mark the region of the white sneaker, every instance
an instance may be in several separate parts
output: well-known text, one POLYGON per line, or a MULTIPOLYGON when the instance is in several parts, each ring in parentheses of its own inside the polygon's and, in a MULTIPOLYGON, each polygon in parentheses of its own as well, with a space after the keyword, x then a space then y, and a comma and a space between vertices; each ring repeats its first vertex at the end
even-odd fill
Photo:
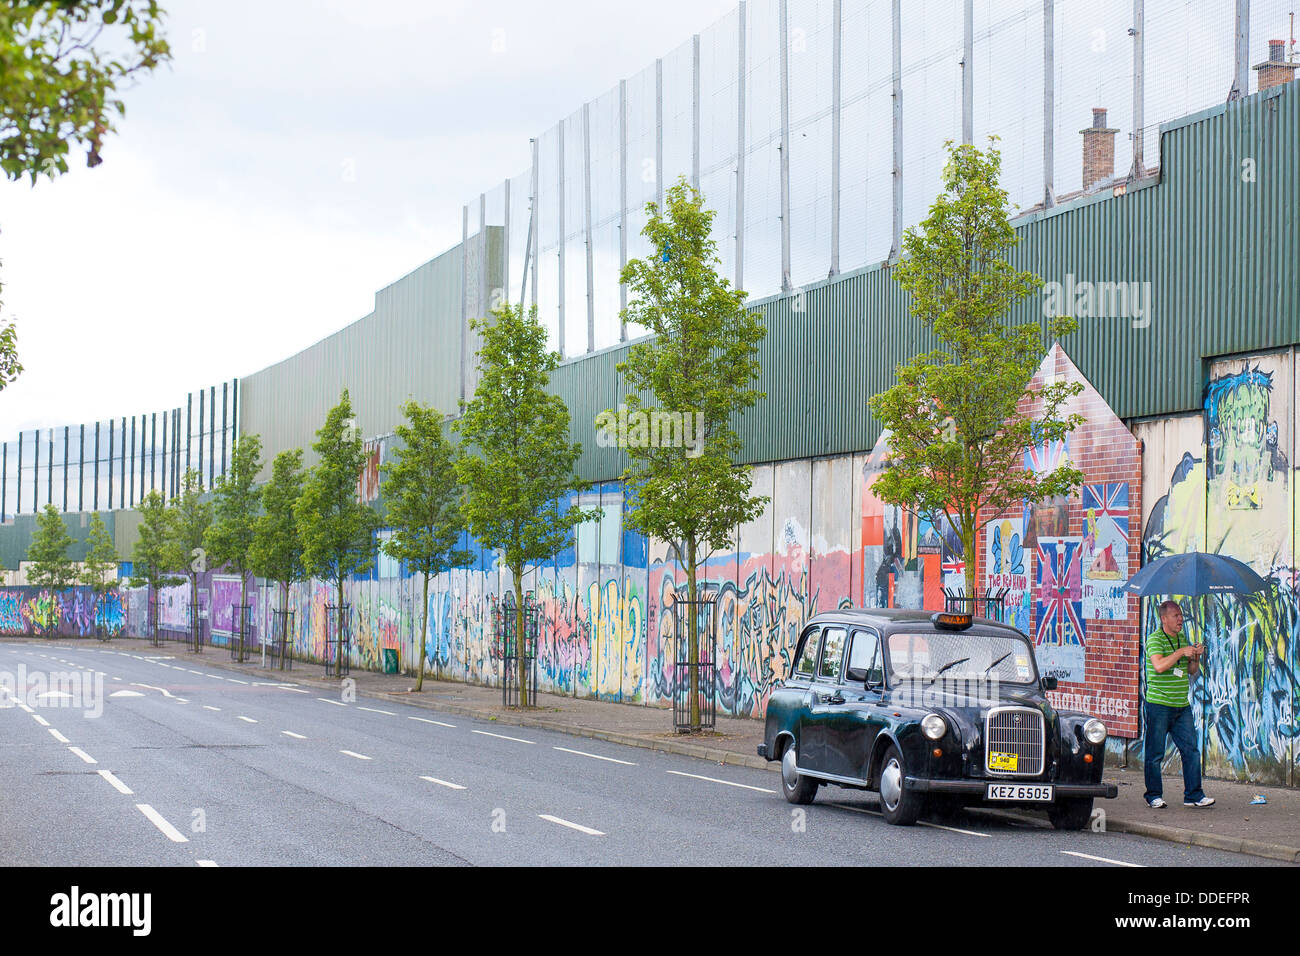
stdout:
POLYGON ((1167 807, 1167 803, 1160 797, 1157 797, 1148 802, 1148 806, 1153 809, 1162 809, 1167 807))
POLYGON ((1187 807, 1203 808, 1211 806, 1215 804, 1215 799, 1211 797, 1206 796, 1197 801, 1184 801, 1184 806, 1187 807))

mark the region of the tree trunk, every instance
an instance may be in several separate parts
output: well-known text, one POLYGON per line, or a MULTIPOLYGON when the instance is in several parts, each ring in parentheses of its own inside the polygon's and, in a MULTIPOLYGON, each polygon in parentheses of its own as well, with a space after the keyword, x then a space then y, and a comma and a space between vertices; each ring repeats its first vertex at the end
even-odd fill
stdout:
POLYGON ((973 616, 977 616, 975 603, 976 595, 976 564, 977 552, 976 545, 977 533, 972 527, 975 522, 965 522, 961 534, 964 553, 965 567, 965 581, 966 595, 973 616))
POLYGON ((425 652, 428 618, 428 610, 427 605, 429 581, 429 574, 425 573, 423 577, 423 602, 422 625, 420 633, 420 638, 417 644, 418 670, 417 683, 414 691, 421 692, 423 683, 425 652))
POLYGON ((522 581, 522 567, 511 569, 513 578, 516 601, 515 612, 516 621, 515 630, 515 641, 520 707, 525 708, 530 706, 526 677, 527 673, 526 662, 526 641, 524 631, 524 615, 522 581))
POLYGON ((340 576, 337 580, 336 639, 337 645, 335 675, 337 679, 341 680, 344 648, 343 612, 343 580, 340 576))
POLYGON ((245 613, 247 605, 246 595, 247 585, 247 572, 242 568, 240 568, 241 581, 240 604, 238 612, 240 616, 239 629, 239 639, 240 643, 239 654, 239 659, 243 661, 245 641, 246 617, 245 613))
POLYGON ((691 732, 701 731, 701 720, 699 696, 699 629, 697 597, 698 596, 696 550, 696 543, 693 536, 686 539, 687 553, 688 617, 688 658, 690 678, 690 695, 689 718, 691 732))

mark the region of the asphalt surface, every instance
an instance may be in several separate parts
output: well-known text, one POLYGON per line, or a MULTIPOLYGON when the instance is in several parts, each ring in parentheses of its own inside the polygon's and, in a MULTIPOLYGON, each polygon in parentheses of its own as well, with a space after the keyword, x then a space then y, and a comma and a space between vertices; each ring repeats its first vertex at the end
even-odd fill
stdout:
POLYGON ((519 728, 301 687, 271 671, 261 680, 223 667, 220 650, 197 655, 167 647, 150 654, 98 645, 0 642, 0 674, 74 674, 102 682, 102 715, 88 716, 94 701, 52 696, 5 700, 0 719, 0 842, 8 865, 268 866, 273 865, 837 865, 1266 866, 1270 861, 1117 833, 1060 832, 978 811, 902 829, 883 823, 874 794, 828 787, 805 809, 786 804, 771 773, 527 728, 519 728))

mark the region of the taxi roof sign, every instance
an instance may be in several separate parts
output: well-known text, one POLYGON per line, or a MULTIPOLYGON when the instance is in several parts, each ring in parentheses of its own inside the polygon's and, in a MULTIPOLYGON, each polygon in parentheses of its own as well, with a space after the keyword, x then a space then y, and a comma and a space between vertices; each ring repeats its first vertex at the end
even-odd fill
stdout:
POLYGON ((937 612, 931 616, 932 623, 938 628, 953 630, 964 630, 971 627, 973 619, 969 613, 947 612, 937 612))

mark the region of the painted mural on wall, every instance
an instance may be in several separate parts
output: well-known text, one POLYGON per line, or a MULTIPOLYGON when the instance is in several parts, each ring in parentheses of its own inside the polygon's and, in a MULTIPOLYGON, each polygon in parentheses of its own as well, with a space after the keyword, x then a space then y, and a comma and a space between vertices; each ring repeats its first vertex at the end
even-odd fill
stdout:
POLYGON ((1118 620, 1127 617, 1127 596, 1121 589, 1129 577, 1128 559, 1129 531, 1128 509, 1129 503, 1128 482, 1085 485, 1082 491, 1082 503, 1084 518, 1081 565, 1082 581, 1082 615, 1085 620, 1099 619, 1118 620))
POLYGON ((1083 683, 1086 679, 1086 621, 1082 614, 1082 587, 1081 578, 1082 542, 1077 538, 1039 536, 1037 540, 1037 573, 1035 590, 1034 617, 1036 621, 1034 640, 1040 672, 1044 676, 1055 677, 1061 681, 1083 683))
MULTIPOLYGON (((1207 645, 1204 675, 1192 681, 1193 712, 1205 742, 1205 762, 1209 772, 1267 783, 1296 784, 1300 759, 1300 688, 1297 643, 1300 639, 1300 605, 1296 592, 1293 450, 1294 352, 1214 362, 1205 394, 1203 444, 1184 449, 1170 476, 1167 493, 1153 505, 1142 536, 1147 561, 1171 553, 1205 550, 1237 557, 1271 580, 1271 590, 1246 600, 1226 596, 1184 601, 1189 636, 1207 645)), ((1159 626, 1154 602, 1147 602, 1145 631, 1159 626)))
POLYGON ((984 579, 986 588, 996 591, 1006 590, 1003 600, 1005 620, 1027 634, 1031 626, 1031 579, 1034 554, 1024 547, 1024 519, 1003 518, 992 522, 985 529, 984 579))
POLYGON ((96 622, 110 637, 122 633, 127 623, 122 595, 115 591, 100 599, 99 608, 95 608, 95 598, 91 589, 81 586, 59 591, 52 591, 30 585, 0 589, 0 635, 51 635, 89 637, 96 635, 96 622))

